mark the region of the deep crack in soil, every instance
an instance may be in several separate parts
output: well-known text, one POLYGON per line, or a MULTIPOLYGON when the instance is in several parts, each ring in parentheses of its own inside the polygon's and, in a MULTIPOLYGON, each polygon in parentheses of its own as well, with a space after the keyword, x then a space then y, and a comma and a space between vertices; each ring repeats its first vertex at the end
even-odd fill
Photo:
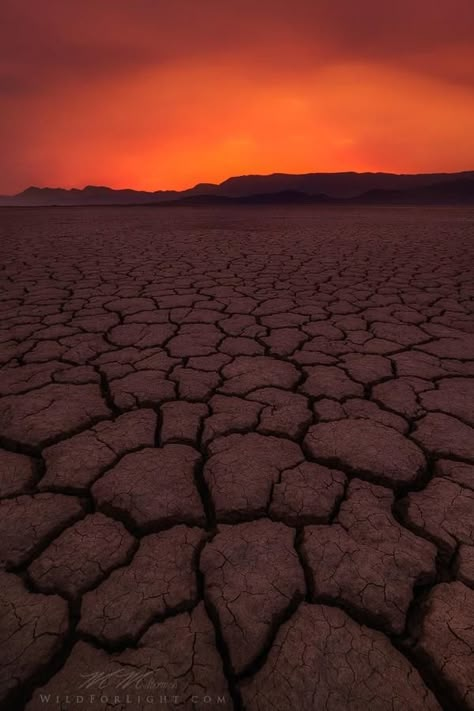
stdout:
POLYGON ((3 209, 0 236, 2 241, 0 363, 0 707, 6 711, 45 711, 44 694, 61 711, 75 707, 65 697, 86 696, 80 707, 137 711, 173 706, 184 710, 289 711, 431 710, 474 711, 474 286, 472 275, 474 212, 469 209, 175 209, 3 209), (130 703, 116 678, 139 672, 156 686, 129 689, 130 703), (84 688, 84 679, 97 672, 112 675, 105 686, 84 688))

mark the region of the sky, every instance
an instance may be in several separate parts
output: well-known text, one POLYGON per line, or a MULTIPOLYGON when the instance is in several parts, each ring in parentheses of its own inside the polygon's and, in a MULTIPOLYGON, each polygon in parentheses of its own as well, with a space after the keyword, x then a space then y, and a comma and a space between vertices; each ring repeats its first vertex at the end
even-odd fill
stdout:
POLYGON ((13 194, 31 185, 75 188, 90 184, 143 189, 182 189, 200 182, 219 182, 233 175, 280 172, 298 173, 328 171, 449 172, 474 169, 474 0, 324 0, 59 0, 2 0, 0 35, 0 193, 13 194))

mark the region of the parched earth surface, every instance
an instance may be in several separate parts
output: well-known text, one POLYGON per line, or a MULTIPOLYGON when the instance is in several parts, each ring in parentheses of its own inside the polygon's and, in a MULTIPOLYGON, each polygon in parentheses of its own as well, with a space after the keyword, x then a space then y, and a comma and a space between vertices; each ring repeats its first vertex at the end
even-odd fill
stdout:
POLYGON ((474 700, 474 211, 466 210, 245 209, 2 209, 0 235, 2 241, 0 362, 0 703, 5 711, 78 708, 149 711, 160 708, 266 711, 473 711, 474 700))

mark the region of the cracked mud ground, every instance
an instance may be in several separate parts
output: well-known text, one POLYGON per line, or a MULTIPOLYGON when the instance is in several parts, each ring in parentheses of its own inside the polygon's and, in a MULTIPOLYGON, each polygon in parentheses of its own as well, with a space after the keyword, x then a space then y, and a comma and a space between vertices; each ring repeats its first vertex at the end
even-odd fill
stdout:
POLYGON ((81 709, 246 709, 250 711, 474 710, 474 286, 472 278, 474 212, 458 210, 176 210, 100 208, 2 211, 0 450, 0 698, 4 710, 73 709, 77 695, 85 696, 81 709), (84 683, 97 673, 108 675, 105 686, 84 683))

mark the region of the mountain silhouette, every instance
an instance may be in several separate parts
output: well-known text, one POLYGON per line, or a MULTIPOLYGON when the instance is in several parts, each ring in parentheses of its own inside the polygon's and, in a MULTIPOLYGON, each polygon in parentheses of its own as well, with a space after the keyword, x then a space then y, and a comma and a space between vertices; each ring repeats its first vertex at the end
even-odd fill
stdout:
POLYGON ((414 204, 419 203, 474 204, 474 170, 460 173, 408 174, 374 173, 314 173, 299 175, 277 173, 270 175, 252 175, 232 177, 219 184, 202 183, 183 191, 164 190, 152 191, 141 191, 130 189, 113 189, 106 186, 87 186, 82 189, 47 188, 31 187, 16 195, 0 197, 0 206, 132 205, 169 205, 176 204, 187 205, 238 204, 330 203, 335 202, 355 203, 362 202, 373 204, 382 203, 394 204, 401 203, 414 204))

